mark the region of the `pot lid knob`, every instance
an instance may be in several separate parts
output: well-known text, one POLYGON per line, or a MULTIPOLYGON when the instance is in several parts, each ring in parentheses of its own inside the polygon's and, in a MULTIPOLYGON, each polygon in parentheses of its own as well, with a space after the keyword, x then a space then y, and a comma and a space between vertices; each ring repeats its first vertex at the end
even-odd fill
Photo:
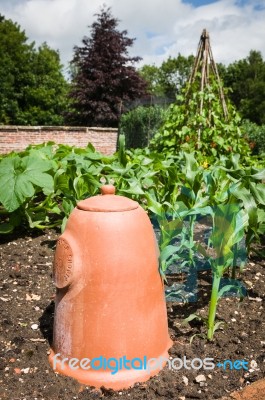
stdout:
POLYGON ((79 201, 77 204, 77 208, 84 211, 103 212, 115 212, 130 211, 138 208, 139 204, 135 201, 125 197, 119 195, 115 195, 115 187, 109 184, 101 186, 101 194, 87 198, 87 199, 79 201))
POLYGON ((114 186, 110 184, 106 185, 101 186, 100 191, 101 189, 101 194, 104 195, 115 195, 115 192, 116 190, 114 186))

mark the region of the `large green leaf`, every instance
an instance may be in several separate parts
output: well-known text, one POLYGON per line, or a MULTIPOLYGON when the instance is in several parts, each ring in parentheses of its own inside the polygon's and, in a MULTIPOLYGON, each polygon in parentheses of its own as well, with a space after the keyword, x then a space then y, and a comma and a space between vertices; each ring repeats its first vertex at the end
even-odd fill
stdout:
POLYGON ((217 206, 214 210, 214 221, 213 230, 210 239, 217 256, 215 260, 215 265, 223 268, 227 267, 232 262, 233 258, 233 246, 238 243, 243 239, 244 235, 244 229, 248 223, 248 213, 241 210, 239 205, 234 203, 229 204, 217 206))
POLYGON ((240 184, 235 184, 231 186, 229 192, 237 199, 242 201, 244 209, 245 209, 248 214, 249 220, 249 226, 253 229, 255 229, 257 225, 257 205, 252 195, 248 189, 246 189, 242 183, 238 183, 240 184))
POLYGON ((254 174, 250 175, 251 177, 259 180, 265 179, 265 169, 263 169, 254 174))
POLYGON ((250 190, 254 196, 256 201, 260 204, 265 205, 265 185, 260 183, 254 183, 250 182, 249 187, 250 185, 250 190))
POLYGON ((35 155, 25 156, 22 160, 19 156, 11 158, 4 158, 0 164, 0 200, 8 212, 11 212, 15 210, 28 198, 32 197, 35 192, 35 186, 42 188, 45 192, 46 195, 53 190, 53 180, 52 176, 44 172, 52 169, 52 163, 48 160, 44 160, 35 155))
POLYGON ((198 165, 196 160, 195 159, 193 154, 184 152, 184 155, 186 163, 184 166, 183 172, 184 172, 187 182, 193 187, 195 180, 195 178, 199 171, 198 165))
POLYGON ((161 262, 165 261, 169 258, 174 254, 175 254, 178 249, 179 248, 173 245, 168 245, 162 250, 160 256, 160 260, 161 262))

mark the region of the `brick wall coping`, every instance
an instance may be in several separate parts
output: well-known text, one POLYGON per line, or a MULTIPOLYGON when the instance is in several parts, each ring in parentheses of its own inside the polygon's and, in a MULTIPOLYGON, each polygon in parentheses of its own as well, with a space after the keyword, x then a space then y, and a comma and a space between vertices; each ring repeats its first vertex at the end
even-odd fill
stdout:
POLYGON ((0 125, 0 131, 5 132, 31 131, 41 132, 42 131, 73 131, 86 132, 86 133, 91 131, 102 132, 116 132, 119 130, 116 128, 94 127, 76 126, 24 126, 4 125, 0 125))

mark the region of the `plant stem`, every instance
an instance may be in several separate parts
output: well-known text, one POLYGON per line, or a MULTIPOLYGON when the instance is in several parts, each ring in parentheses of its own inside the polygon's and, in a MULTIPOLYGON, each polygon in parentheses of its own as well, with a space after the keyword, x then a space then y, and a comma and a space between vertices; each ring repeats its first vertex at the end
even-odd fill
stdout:
POLYGON ((209 310, 208 319, 208 328, 207 337, 208 341, 213 339, 214 331, 215 319, 217 306, 218 300, 218 295, 221 277, 219 274, 213 272, 213 279, 211 295, 209 310))
POLYGON ((49 200, 50 200, 51 196, 49 195, 42 201, 43 202, 39 204, 35 207, 32 207, 31 205, 30 209, 31 211, 35 211, 42 210, 49 200))
POLYGON ((194 253, 193 249, 194 245, 194 230, 195 218, 196 220, 195 215, 194 215, 190 217, 189 232, 189 241, 190 245, 189 252, 189 257, 190 265, 194 262, 193 257, 194 257, 194 253))
POLYGON ((236 278, 236 269, 237 257, 237 253, 238 247, 236 242, 235 246, 234 244, 232 248, 233 254, 233 264, 232 269, 231 278, 235 280, 236 278))
POLYGON ((59 221, 53 224, 47 225, 34 225, 34 228, 43 229, 51 229, 60 225, 61 225, 61 221, 59 221))

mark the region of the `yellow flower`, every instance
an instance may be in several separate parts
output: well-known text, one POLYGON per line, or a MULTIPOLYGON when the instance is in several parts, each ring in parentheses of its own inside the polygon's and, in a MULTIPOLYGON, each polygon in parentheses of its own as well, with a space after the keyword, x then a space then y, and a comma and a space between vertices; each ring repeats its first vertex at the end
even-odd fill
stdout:
POLYGON ((209 165, 208 161, 206 160, 205 160, 202 165, 203 167, 203 168, 207 169, 209 165))

